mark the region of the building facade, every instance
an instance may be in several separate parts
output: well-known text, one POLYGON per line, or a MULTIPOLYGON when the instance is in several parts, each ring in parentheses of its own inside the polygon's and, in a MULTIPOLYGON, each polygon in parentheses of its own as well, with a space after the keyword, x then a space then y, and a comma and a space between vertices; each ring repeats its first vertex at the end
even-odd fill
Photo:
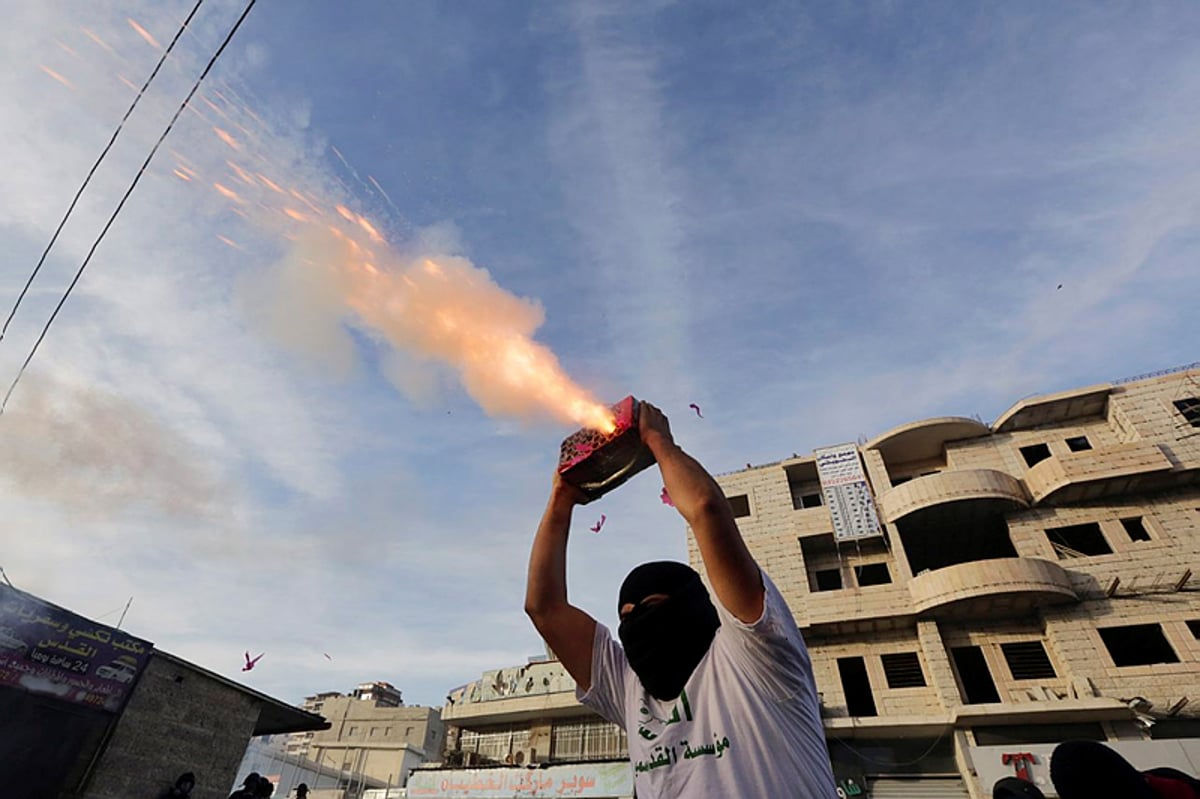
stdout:
MULTIPOLYGON (((1069 737, 1107 740, 1140 766, 1171 765, 1200 772, 1200 749, 1191 742, 1200 732, 1200 604, 1194 572, 1200 564, 1200 369, 1021 400, 990 425, 969 418, 938 418, 901 425, 870 440, 719 476, 748 547, 785 596, 809 645, 834 768, 846 794, 866 789, 873 796, 990 796, 991 784, 1002 775, 1023 773, 1052 796, 1046 761, 1054 743, 1069 737)), ((689 532, 689 560, 703 571, 696 543, 689 532)))
POLYGON ((407 775, 414 767, 427 762, 439 760, 445 743, 445 727, 438 708, 403 705, 401 692, 388 683, 378 682, 359 684, 351 693, 326 692, 307 697, 301 707, 312 713, 318 713, 329 721, 330 727, 322 731, 302 733, 291 737, 283 748, 287 755, 316 763, 319 769, 360 775, 383 785, 403 785, 407 775))

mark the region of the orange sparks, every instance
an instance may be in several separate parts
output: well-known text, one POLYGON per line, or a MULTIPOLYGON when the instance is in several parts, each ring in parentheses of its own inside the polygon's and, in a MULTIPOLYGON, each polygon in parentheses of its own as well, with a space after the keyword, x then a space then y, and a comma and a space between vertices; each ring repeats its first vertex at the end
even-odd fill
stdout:
POLYGON ((181 168, 177 168, 173 170, 173 174, 185 181, 189 182, 193 179, 181 168))
POLYGON ((73 49, 63 42, 56 40, 56 45, 69 54, 73 56, 77 57, 77 53, 73 49))
POLYGON ((291 189, 290 194, 296 199, 308 206, 312 211, 318 215, 322 214, 322 210, 301 193, 295 189, 291 189))
POLYGON ((264 185, 273 191, 279 194, 285 194, 284 190, 272 181, 260 173, 257 173, 257 176, 264 185))
POLYGON ((250 174, 244 170, 235 163, 227 160, 226 163, 240 180, 248 185, 257 186, 250 174))
POLYGON ((375 244, 383 244, 385 241, 375 228, 362 216, 357 216, 356 220, 359 225, 368 235, 375 244))
POLYGON ((44 65, 39 65, 42 71, 53 79, 69 89, 74 90, 75 87, 64 77, 48 67, 44 65))
POLYGON ((107 51, 115 55, 115 52, 111 46, 93 32, 86 28, 81 28, 82 31, 87 37, 107 51))
POLYGON ((216 191, 227 199, 239 203, 243 201, 237 193, 225 186, 219 183, 214 183, 213 186, 216 191))
POLYGON ((302 222, 306 222, 310 219, 302 213, 290 207, 284 207, 283 213, 294 220, 302 222))
POLYGON ((232 240, 226 237, 221 235, 217 235, 216 238, 223 243, 232 248, 244 252, 244 248, 232 240))
POLYGON ((206 98, 201 95, 200 100, 211 109, 220 116, 224 118, 228 119, 227 115, 217 106, 206 98))
POLYGON ((348 221, 354 222, 356 219, 355 215, 347 207, 338 204, 335 208, 338 214, 348 221))
POLYGON ((138 91, 138 87, 124 76, 119 74, 118 73, 118 78, 120 82, 130 89, 134 91, 138 91))
POLYGON ((218 127, 213 126, 213 129, 215 133, 223 142, 236 151, 240 151, 240 146, 236 139, 226 131, 218 127))
POLYGON ((148 31, 131 18, 127 18, 128 23, 138 35, 142 38, 149 44, 157 49, 161 49, 161 46, 148 31))

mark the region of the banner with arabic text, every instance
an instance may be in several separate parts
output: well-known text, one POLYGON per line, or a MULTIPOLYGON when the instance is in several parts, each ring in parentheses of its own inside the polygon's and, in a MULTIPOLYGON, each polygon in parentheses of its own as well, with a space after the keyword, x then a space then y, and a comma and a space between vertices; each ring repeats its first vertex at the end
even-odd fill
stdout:
POLYGON ((633 792, 633 772, 628 762, 553 766, 537 769, 507 768, 438 770, 417 770, 411 773, 407 785, 407 794, 409 798, 442 799, 460 798, 481 799, 514 799, 526 797, 630 797, 633 792))
POLYGON ((119 711, 137 676, 149 658, 153 644, 110 627, 104 626, 6 585, 0 584, 0 686, 8 686, 114 712, 119 711))
POLYGON ((858 447, 852 443, 833 447, 820 448, 814 451, 819 479, 831 517, 835 539, 839 541, 865 538, 881 535, 882 531, 877 515, 873 496, 861 463, 858 447))

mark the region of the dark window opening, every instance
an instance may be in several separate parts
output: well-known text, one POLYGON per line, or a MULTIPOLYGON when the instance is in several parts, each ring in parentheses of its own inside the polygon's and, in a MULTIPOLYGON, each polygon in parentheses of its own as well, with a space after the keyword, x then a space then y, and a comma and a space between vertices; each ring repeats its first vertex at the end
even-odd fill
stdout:
POLYGON ((889 584, 892 580, 887 564, 883 562, 859 565, 853 567, 857 584, 861 587, 889 584))
POLYGON ((889 688, 925 687, 926 683, 917 652, 912 652, 881 654, 881 661, 889 688))
POLYGON ((1179 662, 1179 658, 1164 635, 1161 624, 1144 624, 1118 627, 1099 628, 1098 632, 1115 665, 1119 667, 1179 662))
POLYGON ((1075 452, 1090 450, 1093 448, 1086 436, 1079 436, 1066 439, 1065 442, 1070 450, 1070 451, 1075 452))
POLYGON ((838 590, 843 588, 842 578, 840 569, 824 569, 814 571, 814 575, 815 590, 819 592, 824 591, 838 590))
POLYGON ((730 497, 727 498, 734 517, 737 518, 747 517, 751 515, 749 506, 748 495, 743 494, 730 497))
POLYGON ((1048 459, 1051 455, 1048 445, 1044 443, 1040 444, 1026 446, 1019 449, 1020 452, 1028 466, 1031 467, 1044 460, 1048 459))
POLYGON ((1131 541, 1150 541, 1151 538, 1145 526, 1141 517, 1134 517, 1122 519, 1120 521, 1131 541))
POLYGON ((1172 401, 1175 407, 1189 424, 1194 427, 1200 427, 1200 398, 1194 397, 1172 401))
POLYGON ((851 716, 874 716, 878 715, 864 659, 860 657, 838 658, 837 663, 842 685, 846 699, 847 710, 851 716))
POLYGON ((1087 523, 1046 529, 1047 535, 1059 559, 1109 554, 1113 552, 1097 523, 1087 523))
POLYGON ((896 477, 891 479, 891 485, 895 487, 910 481, 913 479, 912 476, 904 476, 900 477, 896 477))
POLYGON ((1198 640, 1200 640, 1200 620, 1188 620, 1186 623, 1191 634, 1198 640))
POLYGON ((999 695, 981 648, 978 646, 952 647, 951 654, 958 675, 964 703, 973 704, 996 703, 1000 701, 999 695))
POLYGON ((966 502, 959 513, 951 516, 939 516, 937 512, 924 513, 918 512, 899 520, 897 524, 903 546, 915 575, 963 563, 993 559, 1017 557, 1003 514, 992 510, 982 509, 977 512, 966 502), (963 530, 970 530, 970 535, 963 535, 963 530))
POLYGON ((1014 680, 1053 679, 1057 677, 1056 672, 1041 641, 1027 641, 1001 644, 1001 649, 1011 674, 1014 680))
POLYGON ((824 505, 822 495, 820 492, 801 495, 799 498, 800 509, 804 509, 818 507, 824 505))

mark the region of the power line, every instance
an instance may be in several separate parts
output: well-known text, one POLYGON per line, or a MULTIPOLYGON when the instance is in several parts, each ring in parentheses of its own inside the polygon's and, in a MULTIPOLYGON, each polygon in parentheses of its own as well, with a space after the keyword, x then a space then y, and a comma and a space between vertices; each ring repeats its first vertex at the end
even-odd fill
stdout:
POLYGON ((117 126, 107 144, 91 167, 31 273, 13 306, 0 332, 0 341, 2 341, 16 313, 64 227, 93 176, 115 143, 123 129, 124 124, 130 117, 176 44, 205 0, 198 0, 164 51, 117 126))
POLYGON ((248 0, 247 5, 203 70, 165 128, 131 182, 112 214, 95 240, 73 278, 48 319, 0 404, 0 415, 5 411, 7 404, 25 371, 38 350, 47 333, 90 262, 95 252, 139 182, 159 149, 213 67, 258 0, 248 0))

